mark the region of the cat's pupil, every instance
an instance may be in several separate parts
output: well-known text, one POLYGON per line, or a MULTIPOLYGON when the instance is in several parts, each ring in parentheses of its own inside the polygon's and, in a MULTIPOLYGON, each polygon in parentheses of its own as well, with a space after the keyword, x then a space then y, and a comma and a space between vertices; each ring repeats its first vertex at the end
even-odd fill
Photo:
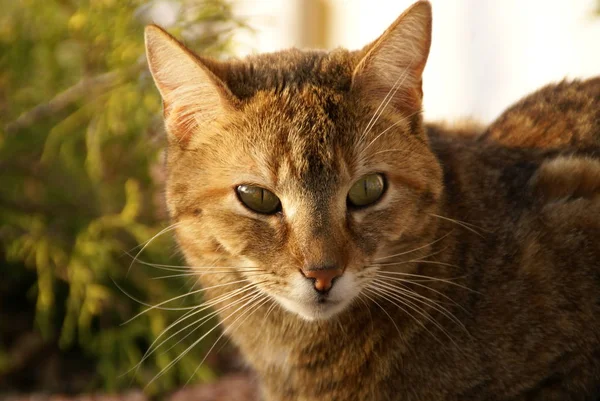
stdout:
POLYGON ((279 198, 272 192, 262 187, 247 185, 241 185, 236 188, 236 190, 238 197, 242 204, 253 211, 264 214, 273 214, 281 210, 281 204, 279 198))
POLYGON ((382 174, 377 173, 373 174, 367 175, 355 182, 349 191, 347 197, 349 205, 356 207, 364 207, 372 204, 379 200, 383 194, 385 189, 385 180, 382 174))

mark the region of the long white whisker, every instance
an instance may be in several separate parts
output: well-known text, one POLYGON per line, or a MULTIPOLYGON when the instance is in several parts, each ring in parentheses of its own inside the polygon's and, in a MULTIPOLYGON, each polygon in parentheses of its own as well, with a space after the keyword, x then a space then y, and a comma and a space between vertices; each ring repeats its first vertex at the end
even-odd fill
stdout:
MULTIPOLYGON (((391 258, 400 256, 414 252, 423 249, 432 245, 442 240, 447 237, 452 233, 455 231, 453 230, 452 230, 441 237, 429 243, 414 249, 407 251, 391 255, 389 255, 374 259, 376 261, 391 258)), ((436 254, 438 253, 433 253, 436 254)))
POLYGON ((171 338, 190 327, 200 323, 202 323, 199 325, 166 350, 164 352, 166 353, 188 337, 205 324, 208 320, 224 310, 228 309, 238 304, 258 293, 259 291, 255 286, 251 286, 255 288, 248 288, 245 290, 237 293, 232 296, 237 296, 251 289, 255 290, 254 291, 245 295, 238 299, 218 309, 211 312, 205 316, 195 321, 180 329, 162 342, 154 349, 157 350, 163 344, 171 338))
MULTIPOLYGON (((378 270, 375 274, 386 274, 394 276, 396 275, 410 277, 415 277, 430 281, 434 281, 443 282, 447 284, 459 287, 468 291, 474 292, 479 294, 479 292, 463 285, 457 283, 448 279, 438 278, 430 276, 401 272, 394 272, 382 270, 378 270)), ((389 277, 389 279, 393 279, 401 281, 406 281, 418 285, 414 280, 405 280, 400 278, 394 277, 389 277)), ((466 276, 460 276, 453 279, 460 279, 466 276)), ((427 288, 434 290, 428 287, 427 288)))
MULTIPOLYGON (((154 307, 159 310, 172 310, 176 311, 193 309, 195 307, 162 307, 161 304, 156 305, 152 305, 141 300, 135 297, 126 291, 113 280, 114 285, 125 295, 133 301, 145 306, 152 307, 148 311, 154 307)), ((122 323, 122 325, 129 323, 133 319, 138 316, 136 316, 122 323)), ((145 313, 145 311, 144 311, 140 313, 145 313)))
POLYGON ((172 278, 185 277, 197 277, 206 274, 226 274, 245 273, 250 276, 264 275, 271 274, 266 272, 261 272, 261 270, 248 270, 232 268, 232 269, 227 271, 219 270, 214 271, 210 270, 197 272, 195 271, 186 273, 166 275, 153 277, 152 279, 155 280, 172 278))
POLYGON ((485 237, 478 231, 474 229, 476 228, 489 233, 490 231, 484 229, 475 225, 462 221, 446 217, 431 213, 429 213, 429 215, 434 217, 454 223, 483 238, 485 237), (476 227, 474 228, 471 227, 476 227))
POLYGON ((413 116, 419 112, 414 112, 407 116, 404 116, 381 132, 365 147, 361 150, 361 153, 364 153, 371 146, 383 135, 393 128, 402 123, 413 116))
MULTIPOLYGON (((152 343, 139 362, 124 374, 131 372, 134 368, 137 372, 143 363, 147 359, 164 344, 179 333, 199 323, 202 323, 166 351, 171 349, 186 338, 211 318, 218 314, 218 313, 239 303, 256 292, 258 290, 254 289, 254 293, 246 294, 242 298, 211 312, 205 316, 189 324, 175 332, 155 346, 159 339, 161 338, 172 328, 195 315, 204 311, 217 303, 210 305, 199 305, 195 311, 191 311, 185 316, 178 319, 161 332, 152 343)), ((241 294, 252 289, 253 285, 249 287, 237 290, 232 294, 226 294, 228 295, 227 299, 241 294)), ((221 300, 218 302, 222 302, 225 300, 221 300)))
POLYGON ((384 98, 383 98, 378 107, 375 111, 372 116, 360 137, 358 142, 360 143, 368 133, 372 127, 376 122, 376 118, 378 118, 380 110, 383 113, 382 106, 384 110, 387 105, 386 101, 387 101, 394 91, 399 82, 404 75, 402 73, 397 79, 388 92, 384 98))
MULTIPOLYGON (((398 295, 391 291, 382 287, 380 284, 371 283, 370 285, 372 288, 376 288, 379 292, 388 296, 388 301, 398 306, 394 301, 398 301, 418 314, 433 324, 441 331, 456 345, 453 338, 446 331, 432 316, 416 305, 411 301, 407 299, 398 297, 398 295)), ((445 345, 428 329, 427 329, 425 325, 417 319, 414 320, 418 323, 434 337, 440 344, 445 345)))
MULTIPOLYGON (((422 295, 415 292, 411 291, 405 287, 404 288, 400 288, 382 280, 376 279, 372 281, 395 293, 402 296, 407 297, 414 300, 422 303, 434 309, 445 316, 449 319, 454 321, 457 324, 462 327, 467 334, 469 333, 465 325, 451 312, 446 308, 438 303, 422 295)), ((456 302, 453 301, 457 306, 456 302)))
MULTIPOLYGON (((388 302, 392 304, 401 310, 414 320, 418 324, 432 336, 437 341, 443 344, 423 323, 412 314, 406 310, 403 306, 399 305, 396 301, 401 302, 405 306, 411 307, 405 303, 404 300, 399 299, 392 294, 385 290, 381 288, 377 285, 369 284, 365 289, 370 291, 373 295, 380 296, 388 302)), ((416 311, 419 313, 423 316, 422 311, 416 311)), ((413 311, 414 309, 412 306, 411 308, 413 311)))
POLYGON ((167 232, 171 231, 183 223, 181 222, 177 222, 163 229, 147 241, 145 242, 141 248, 137 253, 131 262, 129 266, 125 277, 129 277, 128 276, 133 265, 136 261, 140 254, 145 250, 147 246, 149 246, 152 241, 161 235, 167 232))
POLYGON ((269 308, 266 313, 264 318, 265 322, 266 322, 270 314, 278 305, 279 304, 275 301, 274 300, 272 304, 269 308))
MULTIPOLYGON (((256 304, 251 306, 239 316, 232 322, 230 327, 233 328, 236 323, 245 315, 248 314, 239 324, 238 326, 240 326, 257 310, 269 300, 268 296, 264 294, 258 294, 250 301, 254 301, 259 295, 263 295, 256 303, 256 304)), ((195 375, 199 368, 203 365, 207 358, 221 338, 225 335, 225 331, 223 331, 208 350, 205 356, 194 371, 186 383, 187 385, 195 375)))
POLYGON ((400 309, 414 320, 418 324, 425 330, 438 342, 443 346, 443 342, 428 329, 422 322, 409 312, 396 302, 396 300, 425 318, 427 320, 432 321, 431 317, 427 314, 423 313, 420 309, 414 307, 407 303, 406 300, 400 299, 392 293, 382 288, 375 284, 369 284, 368 288, 376 294, 378 294, 391 303, 400 309), (377 292, 373 291, 377 289, 377 292))
MULTIPOLYGON (((394 320, 388 312, 373 298, 369 296, 366 292, 367 291, 371 292, 372 293, 377 296, 378 296, 377 292, 376 292, 372 289, 370 287, 366 287, 364 293, 363 291, 364 296, 368 298, 371 302, 375 303, 388 317, 392 323, 395 327, 400 337, 403 337, 402 333, 399 328, 396 324, 394 320)), ((406 311, 401 307, 399 307, 400 309, 405 311, 409 316, 413 316, 411 314, 406 311)))
MULTIPOLYGON (((211 289, 218 288, 243 282, 247 282, 247 280, 239 280, 232 282, 220 284, 213 286, 207 287, 203 287, 197 290, 191 291, 185 294, 180 295, 159 303, 155 305, 149 305, 148 304, 149 308, 145 309, 123 323, 121 324, 126 324, 153 309, 167 309, 165 308, 159 308, 164 305, 173 301, 179 299, 189 296, 211 289)), ((177 308, 176 310, 184 310, 196 308, 194 307, 177 308)), ((147 304, 140 302, 145 305, 147 304)))
POLYGON ((138 259, 137 262, 138 263, 152 267, 158 268, 162 268, 167 271, 181 271, 188 272, 191 270, 195 270, 199 271, 203 269, 207 271, 211 269, 254 269, 261 270, 260 268, 251 266, 218 266, 214 265, 206 266, 183 266, 160 264, 151 263, 138 259))
POLYGON ((369 314, 371 323, 372 331, 374 330, 374 324, 372 314, 370 309, 368 305, 365 301, 365 300, 360 297, 362 296, 366 296, 365 294, 361 293, 359 293, 357 297, 358 300, 364 305, 366 309, 369 314))
MULTIPOLYGON (((148 382, 146 386, 150 385, 156 380, 161 377, 164 373, 185 356, 189 351, 207 337, 211 333, 217 328, 219 327, 219 322, 193 343, 191 345, 172 361, 148 382)), ((247 301, 243 305, 239 307, 233 312, 223 319, 221 322, 222 323, 226 321, 232 316, 240 310, 241 310, 253 300, 251 299, 247 301)))
MULTIPOLYGON (((410 263, 423 263, 436 264, 451 267, 458 268, 460 267, 456 265, 443 262, 436 261, 430 260, 425 260, 421 258, 419 259, 413 259, 406 261, 394 262, 382 263, 378 263, 373 266, 396 266, 405 264, 410 263)), ((436 253, 428 255, 425 255, 424 258, 426 258, 437 254, 440 252, 436 252, 436 253)))
MULTIPOLYGON (((384 98, 366 128, 364 132, 359 139, 360 143, 366 137, 372 128, 377 122, 387 107, 388 105, 404 82, 408 75, 410 66, 410 62, 408 66, 398 78, 384 98)), ((361 150, 361 154, 363 153, 361 150)))

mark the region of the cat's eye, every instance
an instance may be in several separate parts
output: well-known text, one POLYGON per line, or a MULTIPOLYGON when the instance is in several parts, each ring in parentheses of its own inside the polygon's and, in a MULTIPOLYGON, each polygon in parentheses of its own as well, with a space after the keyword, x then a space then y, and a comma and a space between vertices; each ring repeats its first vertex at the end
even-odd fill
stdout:
POLYGON ((256 212, 264 214, 272 214, 281 210, 281 204, 279 198, 269 190, 257 186, 245 185, 241 185, 236 188, 239 200, 248 208, 256 212))
POLYGON ((375 174, 365 175, 353 184, 348 193, 347 198, 349 205, 356 207, 364 207, 374 203, 381 198, 385 189, 385 180, 382 174, 376 173, 375 174))

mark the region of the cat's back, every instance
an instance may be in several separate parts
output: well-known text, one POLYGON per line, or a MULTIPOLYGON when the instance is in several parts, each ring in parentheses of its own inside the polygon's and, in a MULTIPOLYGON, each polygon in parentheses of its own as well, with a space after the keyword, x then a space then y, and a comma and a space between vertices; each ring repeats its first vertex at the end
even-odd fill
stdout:
MULTIPOLYGON (((500 158, 509 161, 511 156, 524 159, 515 163, 507 162, 505 166, 499 161, 499 168, 505 171, 503 176, 523 176, 523 170, 528 170, 530 176, 521 190, 513 189, 514 193, 507 196, 531 200, 532 214, 538 221, 546 224, 545 229, 549 235, 556 235, 557 248, 565 248, 575 252, 600 248, 600 76, 586 80, 565 81, 548 85, 525 97, 508 109, 472 143, 475 148, 497 148, 500 158), (585 236, 585 241, 573 245, 571 240, 579 234, 585 236)), ((591 267, 600 270, 600 260, 597 253, 591 267)), ((573 254, 570 258, 562 256, 565 261, 573 260, 573 254)))
POLYGON ((549 149, 560 149, 568 147, 583 148, 593 146, 600 146, 600 76, 586 80, 565 81, 548 85, 525 97, 505 111, 499 118, 494 121, 480 138, 481 141, 494 141, 507 146, 522 147, 533 147, 549 149))
MULTIPOLYGON (((482 198, 469 203, 469 210, 486 214, 495 209, 501 214, 505 209, 513 214, 551 212, 558 215, 556 223, 566 230, 566 224, 577 224, 580 219, 582 224, 600 226, 600 77, 582 81, 564 81, 546 86, 522 99, 503 113, 498 119, 485 129, 474 127, 458 130, 435 126, 428 126, 428 135, 434 151, 440 159, 445 170, 447 191, 456 192, 482 198), (454 188, 460 183, 462 188, 454 188)), ((596 239, 600 242, 600 234, 596 239)))

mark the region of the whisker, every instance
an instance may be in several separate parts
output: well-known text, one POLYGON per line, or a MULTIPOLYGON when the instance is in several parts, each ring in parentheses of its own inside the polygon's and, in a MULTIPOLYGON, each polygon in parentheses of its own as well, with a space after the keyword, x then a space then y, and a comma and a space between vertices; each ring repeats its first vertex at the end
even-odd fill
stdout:
MULTIPOLYGON (((412 273, 398 272, 394 272, 382 270, 378 270, 375 274, 382 274, 397 275, 409 277, 416 277, 421 278, 428 281, 434 281, 443 282, 450 285, 456 286, 471 292, 479 294, 481 293, 470 288, 450 280, 465 278, 467 276, 460 276, 452 278, 438 278, 431 276, 421 275, 412 273)), ((389 278, 401 281, 407 281, 412 283, 417 284, 414 280, 406 280, 399 278, 393 277, 389 278)), ((432 288, 426 287, 430 289, 432 288)))
POLYGON ((427 213, 431 216, 447 221, 454 223, 483 238, 485 237, 478 231, 474 228, 490 233, 492 232, 481 227, 462 221, 446 217, 431 213, 427 213))
POLYGON ((177 222, 175 223, 170 225, 163 229, 157 234, 151 238, 137 245, 132 248, 127 252, 124 252, 123 255, 127 254, 128 255, 132 255, 128 252, 131 252, 141 247, 142 247, 152 241, 156 236, 171 230, 178 226, 179 225, 184 223, 182 222, 177 222))
MULTIPOLYGON (((273 301, 272 304, 267 311, 263 319, 264 322, 266 322, 270 314, 278 305, 278 304, 276 301, 272 300, 273 301)), ((227 341, 225 341, 221 347, 217 350, 217 354, 227 343, 227 341)), ((268 295, 267 296, 268 298, 268 295)))
POLYGON ((211 333, 218 328, 220 324, 228 320, 232 316, 236 313, 244 308, 248 303, 252 302, 252 299, 249 300, 226 317, 219 323, 218 323, 199 338, 195 341, 179 355, 150 380, 146 385, 146 387, 150 386, 152 383, 164 375, 167 370, 169 369, 186 355, 192 349, 211 333))
POLYGON ((402 310, 410 316, 424 329, 431 334, 434 339, 442 345, 445 344, 427 328, 420 320, 415 318, 412 314, 409 313, 399 305, 395 301, 399 302, 414 311, 433 324, 441 331, 452 341, 455 342, 452 338, 440 324, 433 319, 430 315, 423 311, 417 306, 413 303, 406 299, 402 299, 397 296, 393 293, 383 288, 376 284, 369 284, 370 288, 378 290, 381 295, 386 295, 385 299, 389 302, 393 304, 402 310))
MULTIPOLYGON (((143 244, 144 245, 141 244, 137 246, 142 246, 141 248, 133 258, 133 259, 129 266, 125 277, 129 277, 128 276, 133 265, 136 261, 139 256, 153 240, 157 238, 161 235, 167 232, 171 231, 183 223, 181 222, 177 222, 163 229, 143 244)), ((137 248, 137 247, 132 249, 133 250, 137 248)))
MULTIPOLYGON (((175 332, 155 346, 159 339, 163 337, 168 331, 177 325, 195 315, 202 312, 219 302, 214 303, 211 305, 199 305, 196 310, 188 312, 186 316, 181 317, 162 331, 151 344, 138 363, 128 371, 124 373, 126 374, 135 369, 137 372, 145 360, 146 360, 163 345, 175 336, 185 330, 199 323, 202 323, 164 352, 167 352, 194 332, 210 319, 222 311, 242 302, 250 296, 256 293, 259 290, 250 287, 238 290, 233 294, 230 295, 227 299, 241 294, 252 289, 255 291, 242 297, 242 298, 211 312, 205 316, 189 324, 175 332)), ((226 299, 218 301, 221 302, 226 301, 224 300, 226 299)))
POLYGON ((271 306, 270 306, 265 315, 265 319, 264 317, 265 322, 266 322, 270 314, 278 305, 279 304, 275 301, 274 300, 271 306))
POLYGON ((379 105, 377 109, 376 109, 360 137, 358 142, 360 143, 368 133, 379 117, 379 113, 384 111, 387 106, 387 102, 388 98, 394 97, 396 87, 407 72, 405 70, 405 74, 401 74, 397 79, 388 92, 379 105))
MULTIPOLYGON (((422 303, 425 305, 429 306, 457 324, 469 335, 470 335, 466 327, 453 313, 443 306, 433 300, 426 297, 422 295, 412 291, 405 287, 401 288, 398 287, 385 282, 385 281, 376 279, 372 281, 401 296, 409 298, 422 303)), ((452 301, 459 306, 456 302, 452 301)))
MULTIPOLYGON (((377 263, 376 266, 397 266, 409 263, 423 263, 440 265, 450 267, 456 268, 460 268, 460 266, 443 262, 429 260, 417 259, 412 259, 412 260, 390 263, 377 263)), ((431 256, 433 255, 428 255, 425 257, 431 256)))
MULTIPOLYGON (((400 75, 388 93, 382 101, 382 102, 374 114, 375 119, 371 119, 364 132, 359 139, 359 143, 363 141, 366 136, 377 122, 393 98, 408 76, 412 62, 412 60, 404 71, 402 75, 400 75)), ((362 150, 360 154, 364 153, 362 150)))
MULTIPOLYGON (((152 307, 149 310, 153 308, 160 310, 185 310, 192 309, 195 307, 163 307, 159 305, 153 305, 140 300, 129 293, 125 290, 115 281, 111 278, 114 284, 122 293, 135 302, 145 306, 152 307)), ((129 323, 133 318, 122 323, 122 325, 129 323)), ((188 295, 187 293, 183 295, 188 295)), ((148 310, 145 310, 143 313, 148 310)))
MULTIPOLYGON (((451 336, 448 332, 432 315, 428 313, 421 307, 410 299, 406 299, 406 294, 399 294, 389 290, 385 289, 379 289, 386 293, 391 297, 402 303, 413 310, 418 313, 434 325, 438 329, 458 348, 459 347, 453 336, 451 336)), ((436 338, 436 340, 440 340, 436 338)), ((440 343, 444 345, 446 344, 440 343)))
POLYGON ((224 310, 228 309, 259 293, 261 291, 255 286, 251 286, 255 288, 248 288, 243 291, 237 293, 232 296, 237 296, 251 289, 255 290, 254 291, 245 295, 238 299, 218 309, 211 312, 207 315, 195 321, 174 333, 158 345, 155 349, 156 351, 163 344, 174 336, 196 324, 203 322, 203 323, 199 325, 166 350, 162 353, 166 353, 184 340, 205 324, 208 320, 224 310))
POLYGON ((218 266, 214 265, 206 266, 182 266, 161 264, 157 264, 148 262, 138 259, 137 262, 144 265, 152 267, 161 268, 168 271, 181 271, 188 272, 191 270, 195 270, 200 271, 204 268, 206 272, 211 269, 255 269, 258 271, 263 269, 257 267, 251 266, 218 266))
MULTIPOLYGON (((399 285, 407 284, 411 284, 428 290, 436 293, 449 301, 453 304, 457 306, 462 308, 462 306, 455 301, 444 293, 424 284, 421 284, 421 282, 426 280, 421 281, 417 279, 407 279, 396 277, 392 277, 376 274, 376 278, 378 278, 392 283, 389 284, 396 284, 392 282, 399 282, 399 285)), ((430 279, 427 281, 440 281, 444 282, 443 279, 430 279)))
MULTIPOLYGON (((376 261, 391 258, 400 256, 414 252, 423 249, 432 245, 444 239, 454 232, 454 230, 451 230, 451 231, 447 233, 441 237, 429 243, 414 249, 407 251, 391 255, 385 256, 378 258, 374 259, 374 261, 376 261)), ((438 251, 437 253, 433 253, 435 254, 439 253, 438 251)))
POLYGON ((227 271, 219 270, 213 271, 209 270, 202 272, 192 272, 177 274, 166 275, 153 277, 152 279, 155 280, 172 278, 185 277, 197 277, 206 274, 228 274, 245 273, 249 276, 267 275, 272 273, 264 272, 265 273, 255 270, 246 270, 242 269, 238 270, 239 269, 232 268, 232 270, 227 271))
MULTIPOLYGON (((364 296, 372 302, 376 304, 388 317, 392 323, 395 327, 398 333, 401 338, 403 337, 402 333, 399 328, 396 324, 394 320, 388 312, 373 298, 369 296, 366 292, 367 291, 371 292, 377 296, 380 296, 368 286, 366 286, 364 293, 363 291, 364 296)), ((412 317, 412 315, 401 307, 398 307, 410 316, 412 317)))
POLYGON ((408 150, 404 149, 399 149, 400 148, 396 149, 387 149, 379 151, 376 152, 371 155, 374 156, 385 153, 392 152, 405 152, 408 150))
MULTIPOLYGON (((145 309, 123 323, 121 324, 123 325, 128 323, 151 310, 156 309, 170 310, 172 309, 167 309, 161 306, 173 301, 179 299, 202 292, 211 289, 218 288, 235 284, 244 282, 248 281, 244 279, 231 282, 225 283, 207 287, 203 287, 197 290, 191 291, 185 294, 179 295, 155 305, 149 305, 145 303, 139 302, 144 305, 149 306, 149 308, 145 309)), ((196 307, 195 305, 194 307, 190 307, 178 308, 175 310, 183 310, 192 309, 196 307)), ((126 292, 119 287, 125 294, 129 296, 126 292)), ((117 287, 119 286, 115 283, 117 287)), ((134 298, 131 299, 135 300, 134 298)))
MULTIPOLYGON (((258 294, 263 296, 256 302, 256 304, 251 306, 239 316, 231 323, 230 328, 233 328, 236 323, 241 318, 245 315, 248 314, 239 324, 238 327, 240 326, 253 314, 263 305, 269 300, 268 296, 264 294, 258 294)), ((202 360, 187 381, 186 386, 190 382, 195 375, 198 370, 204 363, 211 352, 219 341, 226 333, 224 330, 215 341, 206 353, 205 357, 202 360)), ((252 300, 256 299, 257 295, 252 300)))
POLYGON ((393 128, 409 119, 420 112, 421 111, 416 111, 418 112, 414 112, 407 116, 404 116, 381 132, 365 147, 361 150, 361 153, 363 153, 372 145, 383 135, 393 128))
MULTIPOLYGON (((168 265, 153 263, 141 260, 142 259, 136 259, 136 263, 147 266, 156 268, 157 269, 168 271, 173 271, 177 272, 182 271, 189 271, 189 267, 185 266, 172 265, 168 265)), ((135 256, 128 253, 126 254, 130 256, 130 257, 134 257, 135 256)))
POLYGON ((371 325, 371 331, 375 330, 374 329, 374 324, 372 314, 370 309, 368 305, 365 301, 365 300, 360 297, 366 294, 360 293, 359 293, 357 297, 357 298, 362 304, 368 312, 370 317, 371 325))

